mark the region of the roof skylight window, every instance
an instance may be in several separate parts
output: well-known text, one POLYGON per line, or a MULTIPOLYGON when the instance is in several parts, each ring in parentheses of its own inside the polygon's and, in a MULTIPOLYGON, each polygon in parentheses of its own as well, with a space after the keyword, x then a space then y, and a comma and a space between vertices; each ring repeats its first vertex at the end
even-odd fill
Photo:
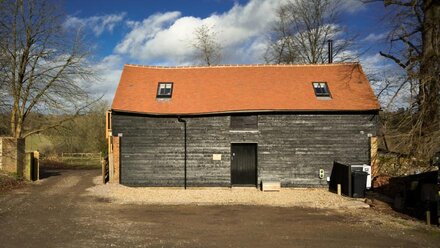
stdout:
POLYGON ((158 85, 157 94, 156 98, 170 98, 172 97, 173 87, 173 83, 171 82, 165 82, 167 83, 160 82, 158 85))
POLYGON ((318 97, 331 97, 330 92, 328 86, 326 82, 313 82, 313 86, 315 94, 318 97))

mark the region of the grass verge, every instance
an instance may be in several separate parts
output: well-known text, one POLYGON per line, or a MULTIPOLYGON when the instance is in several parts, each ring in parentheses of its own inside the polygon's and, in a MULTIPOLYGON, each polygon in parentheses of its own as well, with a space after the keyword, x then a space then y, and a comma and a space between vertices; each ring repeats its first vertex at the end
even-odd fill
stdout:
POLYGON ((101 165, 98 163, 91 163, 87 162, 81 163, 67 163, 62 161, 46 159, 47 160, 40 161, 40 169, 100 169, 101 165))

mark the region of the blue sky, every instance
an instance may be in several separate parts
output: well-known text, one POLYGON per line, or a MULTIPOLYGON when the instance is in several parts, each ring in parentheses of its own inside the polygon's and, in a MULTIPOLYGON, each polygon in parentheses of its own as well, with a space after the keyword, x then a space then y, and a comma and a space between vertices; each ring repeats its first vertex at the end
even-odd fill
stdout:
MULTIPOLYGON (((271 26, 274 19, 274 11, 282 0, 167 0, 160 1, 146 0, 74 0, 65 1, 65 8, 68 15, 64 26, 74 28, 81 27, 85 31, 88 43, 93 49, 93 57, 91 61, 95 66, 100 80, 91 87, 95 92, 104 93, 107 99, 111 100, 122 70, 123 64, 128 63, 155 65, 181 65, 194 64, 193 51, 190 42, 194 28, 203 24, 215 27, 223 47, 223 63, 232 64, 243 64, 264 63, 263 56, 265 49, 266 35, 271 26)), ((385 11, 382 2, 363 4, 358 0, 345 0, 341 6, 342 13, 341 24, 351 34, 356 34, 359 46, 357 52, 363 52, 361 60, 365 70, 374 70, 388 63, 378 55, 378 51, 385 48, 386 29, 382 21, 385 11)))
MULTIPOLYGON (((217 0, 130 0, 95 0, 91 1, 83 0, 71 0, 66 2, 67 15, 84 19, 96 16, 105 16, 126 13, 124 21, 133 20, 141 21, 156 13, 163 13, 171 11, 177 11, 181 12, 183 16, 194 16, 202 18, 206 18, 213 13, 222 13, 232 8, 235 3, 240 4, 244 4, 249 1, 217 0)), ((114 47, 124 36, 130 29, 122 24, 125 24, 122 22, 114 28, 112 32, 105 32, 97 39, 92 39, 92 41, 99 44, 97 52, 97 55, 104 56, 112 52, 114 47)), ((89 37, 94 35, 92 33, 88 33, 89 37)))

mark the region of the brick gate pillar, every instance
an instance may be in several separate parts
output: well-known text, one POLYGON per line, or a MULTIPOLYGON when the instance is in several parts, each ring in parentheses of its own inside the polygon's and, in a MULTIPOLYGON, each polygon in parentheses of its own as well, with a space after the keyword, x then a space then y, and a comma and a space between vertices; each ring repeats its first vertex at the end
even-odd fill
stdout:
POLYGON ((119 183, 120 171, 120 141, 121 137, 113 137, 113 160, 114 172, 113 177, 111 181, 115 183, 119 183))

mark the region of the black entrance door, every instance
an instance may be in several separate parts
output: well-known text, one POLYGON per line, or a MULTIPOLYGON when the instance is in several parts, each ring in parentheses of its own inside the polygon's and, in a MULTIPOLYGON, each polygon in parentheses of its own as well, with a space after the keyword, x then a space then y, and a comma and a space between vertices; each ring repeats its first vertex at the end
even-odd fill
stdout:
POLYGON ((257 144, 231 144, 231 181, 232 185, 249 185, 256 186, 257 182, 257 144))

